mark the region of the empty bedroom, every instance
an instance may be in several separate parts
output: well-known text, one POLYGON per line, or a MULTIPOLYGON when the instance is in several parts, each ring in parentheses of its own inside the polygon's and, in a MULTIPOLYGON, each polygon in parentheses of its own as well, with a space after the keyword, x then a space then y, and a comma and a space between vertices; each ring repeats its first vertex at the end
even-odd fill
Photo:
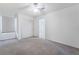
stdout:
POLYGON ((79 3, 0 3, 0 55, 79 55, 79 3))

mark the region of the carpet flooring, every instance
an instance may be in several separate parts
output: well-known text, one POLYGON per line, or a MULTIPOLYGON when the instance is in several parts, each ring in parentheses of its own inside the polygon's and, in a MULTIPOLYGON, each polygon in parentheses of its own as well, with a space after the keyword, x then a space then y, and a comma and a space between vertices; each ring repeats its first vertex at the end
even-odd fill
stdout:
POLYGON ((6 44, 7 45, 0 46, 0 55, 78 55, 79 53, 79 49, 78 49, 71 47, 58 43, 48 40, 45 40, 37 38, 27 38, 29 39, 25 39, 19 40, 15 42, 6 44))

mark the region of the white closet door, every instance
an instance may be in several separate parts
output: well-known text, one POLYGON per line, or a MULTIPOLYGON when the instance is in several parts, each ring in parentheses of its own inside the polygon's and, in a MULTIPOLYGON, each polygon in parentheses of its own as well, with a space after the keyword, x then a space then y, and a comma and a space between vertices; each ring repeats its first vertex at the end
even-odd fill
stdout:
POLYGON ((39 38, 41 38, 45 39, 45 19, 39 19, 39 38))

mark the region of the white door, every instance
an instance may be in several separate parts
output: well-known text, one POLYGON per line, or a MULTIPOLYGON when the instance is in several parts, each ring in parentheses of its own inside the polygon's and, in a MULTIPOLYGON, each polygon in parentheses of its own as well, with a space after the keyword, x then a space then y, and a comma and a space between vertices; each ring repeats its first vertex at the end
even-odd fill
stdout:
POLYGON ((0 40, 11 39, 16 38, 15 27, 15 21, 13 17, 11 20, 11 18, 0 16, 0 40))
POLYGON ((39 19, 39 38, 41 38, 45 39, 45 19, 41 18, 43 19, 39 19))

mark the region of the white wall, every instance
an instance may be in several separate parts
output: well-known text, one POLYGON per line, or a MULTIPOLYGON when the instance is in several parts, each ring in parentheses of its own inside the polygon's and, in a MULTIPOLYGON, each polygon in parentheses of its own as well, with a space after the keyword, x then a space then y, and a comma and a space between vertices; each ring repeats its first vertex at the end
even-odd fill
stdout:
POLYGON ((33 36, 33 18, 29 16, 22 14, 18 14, 18 22, 17 20, 18 24, 17 22, 18 26, 18 30, 17 28, 18 33, 18 37, 19 39, 23 38, 27 38, 28 37, 33 36))
POLYGON ((44 16, 44 17, 46 20, 46 39, 54 41, 68 45, 79 48, 79 6, 75 6, 67 8, 57 11, 53 12, 52 12, 44 16))
POLYGON ((40 37, 39 36, 39 20, 36 16, 36 18, 34 18, 34 36, 40 37))

